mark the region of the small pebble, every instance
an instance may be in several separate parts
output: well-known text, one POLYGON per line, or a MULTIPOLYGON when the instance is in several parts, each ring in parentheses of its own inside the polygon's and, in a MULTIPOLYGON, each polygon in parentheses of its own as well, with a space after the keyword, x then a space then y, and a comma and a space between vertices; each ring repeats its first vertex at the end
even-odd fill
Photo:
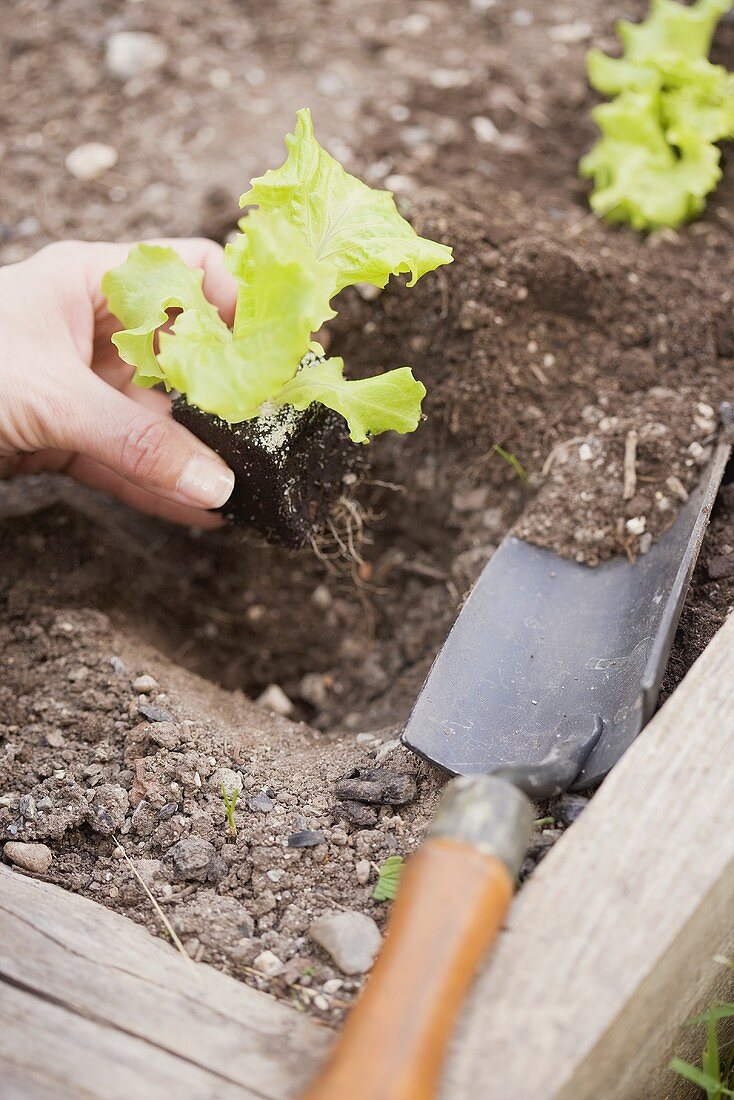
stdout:
POLYGON ((147 703, 139 703, 136 708, 140 714, 151 722, 170 722, 175 723, 178 721, 171 712, 162 707, 147 703))
POLYGON ((320 1011, 326 1011, 330 1009, 330 1004, 327 998, 320 994, 316 994, 313 998, 313 1006, 320 1011))
POLYGON ((40 843, 33 843, 10 841, 5 844, 3 854, 15 865, 35 874, 45 874, 49 869, 53 859, 53 853, 47 845, 40 843))
POLYGON ((256 812, 269 813, 273 808, 275 804, 275 799, 263 792, 248 797, 247 805, 249 809, 256 812))
POLYGON ((148 674, 144 674, 137 677, 133 682, 132 687, 134 691, 143 694, 149 694, 157 689, 159 685, 154 677, 148 674))
POLYGON ((253 967, 265 976, 272 977, 280 973, 283 969, 283 963, 271 950, 265 950, 258 955, 253 961, 253 967))
POLYGON ((255 701, 257 705, 287 718, 292 713, 294 708, 292 702, 280 686, 276 684, 270 684, 255 701))
POLYGON ((567 23, 559 24, 549 29, 548 34, 550 38, 557 42, 568 44, 573 44, 588 40, 592 35, 592 27, 587 21, 578 20, 572 23, 567 23))
POLYGON ((626 521, 625 527, 630 534, 637 535, 641 535, 645 532, 646 526, 646 516, 635 516, 626 521))
POLYGON ((495 143, 500 136, 500 132, 490 118, 483 116, 476 116, 470 121, 476 138, 480 143, 489 144, 495 143))
POLYGON ((118 157, 117 151, 112 146, 95 142, 91 142, 79 146, 72 150, 65 158, 65 166, 68 172, 77 179, 84 181, 98 179, 117 163, 118 157))
POLYGON ((19 812, 21 817, 25 820, 34 820, 36 816, 36 809, 37 809, 35 801, 31 794, 25 794, 20 798, 19 805, 19 812))
POLYGON ((333 601, 329 588, 323 584, 316 587, 311 596, 311 602, 318 610, 325 610, 330 607, 333 601))
POLYGON ((343 987, 344 983, 342 979, 334 978, 324 982, 322 988, 324 993, 328 995, 332 995, 338 992, 343 987))
POLYGON ((164 40, 156 35, 144 32, 119 31, 110 35, 106 44, 106 66, 113 75, 123 80, 128 80, 146 73, 157 71, 165 62, 168 55, 168 49, 164 40))
POLYGON ((308 934, 310 938, 327 952, 341 971, 348 975, 366 973, 371 967, 382 943, 382 938, 375 921, 364 913, 349 910, 323 915, 311 924, 308 934))
POLYGON ((355 866, 355 873, 357 880, 360 885, 366 885, 369 880, 371 872, 371 866, 369 860, 359 860, 355 866))
POLYGON ((158 811, 158 817, 161 822, 172 818, 178 810, 178 803, 174 802, 168 802, 158 811))
POLYGON ((289 848, 297 848, 314 847, 325 843, 325 834, 320 830, 303 830, 289 836, 287 843, 289 848))
POLYGON ((222 787, 230 798, 236 791, 239 795, 243 788, 243 777, 241 773, 233 769, 225 768, 219 768, 213 772, 208 781, 208 787, 220 795, 222 787))

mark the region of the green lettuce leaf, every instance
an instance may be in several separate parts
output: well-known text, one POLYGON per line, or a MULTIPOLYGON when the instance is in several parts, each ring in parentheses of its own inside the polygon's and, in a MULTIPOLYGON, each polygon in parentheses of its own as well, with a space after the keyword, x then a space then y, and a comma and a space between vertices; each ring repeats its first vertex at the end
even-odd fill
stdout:
POLYGON ((101 288, 107 299, 110 312, 124 325, 124 330, 113 334, 112 339, 122 360, 136 367, 134 380, 139 386, 150 387, 166 379, 154 352, 155 331, 168 321, 167 310, 172 308, 195 311, 214 329, 220 329, 224 335, 229 331, 214 306, 207 300, 202 291, 203 271, 190 269, 173 249, 141 243, 132 248, 126 262, 104 275, 101 288))
POLYGON ((611 221, 625 221, 640 231, 663 226, 676 227, 704 211, 706 198, 721 178, 720 152, 715 142, 734 136, 734 77, 722 67, 711 64, 706 57, 718 18, 732 6, 732 0, 700 0, 689 7, 672 0, 652 0, 651 14, 642 24, 620 23, 618 30, 625 47, 625 57, 615 60, 594 49, 587 56, 589 78, 594 88, 616 99, 595 109, 593 115, 603 136, 579 164, 580 175, 594 179, 595 187, 590 199, 591 207, 611 221))
POLYGON ((288 358, 290 371, 283 381, 293 376, 301 359, 307 352, 312 334, 326 321, 336 315, 329 304, 333 291, 334 272, 332 266, 315 258, 300 234, 281 212, 254 211, 246 218, 243 233, 248 243, 232 270, 240 282, 234 328, 234 340, 248 344, 248 355, 257 359, 269 373, 273 384, 279 384, 283 369, 279 360, 288 358), (274 357, 278 365, 265 366, 274 357))
POLYGON ((708 56, 717 21, 731 8, 731 0, 700 0, 689 7, 675 0, 651 0, 650 14, 646 20, 638 24, 621 20, 616 27, 625 49, 625 58, 630 61, 654 61, 667 53, 682 58, 694 59, 708 56))
POLYGON ((314 260, 301 236, 280 213, 255 211, 247 218, 247 248, 236 253, 235 273, 242 283, 238 299, 234 333, 212 327, 208 318, 185 312, 177 319, 170 334, 161 333, 159 363, 168 384, 182 391, 198 407, 233 423, 256 416, 261 405, 272 398, 295 375, 301 360, 310 348, 312 331, 327 317, 335 316, 328 306, 333 283, 333 268, 314 260))
POLYGON ((711 144, 734 135, 734 77, 723 66, 713 65, 704 60, 674 62, 665 68, 665 79, 666 89, 661 105, 664 125, 667 129, 668 140, 673 146, 677 146, 677 131, 688 130, 711 144))
POLYGON ((426 393, 424 385, 414 378, 409 367, 395 369, 378 376, 355 380, 346 380, 343 375, 344 364, 341 358, 331 358, 324 361, 303 366, 292 380, 280 390, 273 400, 279 405, 288 404, 299 410, 304 410, 315 401, 332 409, 344 417, 349 427, 350 438, 356 443, 367 443, 370 437, 388 430, 404 433, 414 432, 420 420, 422 400, 426 393))
POLYGON ((251 189, 241 197, 240 206, 256 205, 264 211, 282 211, 304 236, 317 259, 329 262, 335 269, 335 292, 355 283, 366 282, 383 288, 391 275, 410 271, 410 287, 425 273, 452 261, 452 250, 448 247, 421 237, 399 213, 390 192, 373 189, 351 175, 319 145, 315 138, 310 111, 302 108, 298 113, 296 132, 286 138, 288 156, 283 166, 251 181, 251 189))

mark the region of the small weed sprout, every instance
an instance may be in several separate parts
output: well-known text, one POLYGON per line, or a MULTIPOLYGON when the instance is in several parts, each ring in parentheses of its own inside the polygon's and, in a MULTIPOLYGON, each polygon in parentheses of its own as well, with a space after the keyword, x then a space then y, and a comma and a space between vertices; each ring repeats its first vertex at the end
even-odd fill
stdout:
MULTIPOLYGON (((719 1021, 734 1017, 734 1003, 716 1003, 706 1012, 694 1018, 690 1024, 706 1024, 706 1042, 699 1067, 675 1057, 670 1063, 670 1069, 695 1084, 706 1094, 707 1100, 722 1100, 726 1097, 734 1097, 734 1050, 729 1042, 722 1046, 719 1039, 718 1028, 719 1021)), ((730 960, 721 960, 725 965, 732 966, 730 960)))
POLYGON ((498 444, 494 444, 493 450, 511 466, 523 484, 529 484, 529 479, 527 473, 516 456, 498 444))
POLYGON ((220 791, 222 799, 224 803, 229 834, 232 838, 236 838, 237 834, 237 828, 234 814, 239 796, 240 791, 236 787, 231 793, 227 793, 223 781, 220 785, 220 791))
POLYGON ((379 901, 393 900, 396 895, 403 869, 404 859, 401 855, 389 856, 378 870, 379 878, 372 895, 374 900, 379 901))

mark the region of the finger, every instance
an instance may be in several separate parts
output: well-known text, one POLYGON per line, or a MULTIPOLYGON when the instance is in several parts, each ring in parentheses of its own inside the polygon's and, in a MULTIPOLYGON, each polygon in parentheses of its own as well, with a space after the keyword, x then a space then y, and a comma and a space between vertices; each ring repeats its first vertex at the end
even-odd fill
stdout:
POLYGON ((86 372, 66 394, 64 414, 46 427, 45 445, 85 455, 145 490, 193 507, 212 508, 221 506, 230 497, 234 484, 234 475, 216 454, 168 416, 147 408, 109 386, 90 372, 86 372))
MULTIPOLYGON (((174 249, 189 267, 204 269, 203 291, 205 295, 218 309, 223 319, 229 324, 233 322, 237 293, 237 282, 224 265, 224 250, 218 243, 206 238, 186 238, 180 239, 160 238, 144 242, 174 249)), ((88 243, 86 266, 89 292, 97 310, 106 309, 106 302, 100 288, 102 278, 107 271, 125 262, 135 242, 123 243, 88 243)))
POLYGON ((186 526, 195 526, 207 529, 215 529, 221 527, 224 521, 220 514, 176 503, 138 487, 106 467, 84 456, 77 455, 67 466, 65 472, 79 482, 92 488, 108 493, 124 503, 146 513, 186 526))

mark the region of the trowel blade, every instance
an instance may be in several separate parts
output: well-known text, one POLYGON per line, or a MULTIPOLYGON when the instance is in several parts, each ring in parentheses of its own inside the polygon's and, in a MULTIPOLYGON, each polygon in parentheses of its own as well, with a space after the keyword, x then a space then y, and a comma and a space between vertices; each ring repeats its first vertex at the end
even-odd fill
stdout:
POLYGON ((454 774, 486 773, 509 764, 534 764, 548 755, 564 719, 580 715, 599 716, 604 724, 601 736, 573 786, 582 789, 601 780, 638 734, 652 714, 691 576, 731 449, 729 441, 718 444, 706 474, 679 514, 672 528, 635 563, 617 558, 592 569, 511 536, 505 539, 483 570, 434 663, 405 728, 402 740, 419 754, 454 774))

